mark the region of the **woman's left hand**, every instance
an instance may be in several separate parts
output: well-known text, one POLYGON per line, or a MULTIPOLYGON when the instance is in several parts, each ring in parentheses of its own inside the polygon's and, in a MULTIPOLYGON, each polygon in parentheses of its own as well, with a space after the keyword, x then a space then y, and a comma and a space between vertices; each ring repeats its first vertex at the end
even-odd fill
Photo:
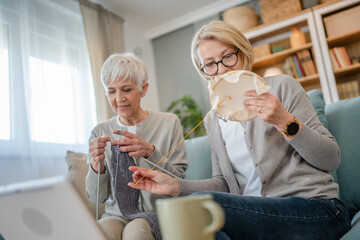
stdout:
POLYGON ((258 117, 262 119, 266 122, 271 124, 280 131, 283 131, 288 123, 294 119, 293 115, 288 112, 284 107, 277 97, 269 93, 265 93, 260 95, 256 94, 256 90, 250 90, 243 93, 247 97, 251 97, 251 99, 244 100, 244 104, 246 108, 258 117))
MULTIPOLYGON (((128 152, 128 153, 130 157, 143 158, 147 158, 151 156, 155 150, 155 147, 151 144, 140 137, 136 134, 135 134, 122 130, 121 132, 120 130, 120 135, 126 137, 119 140, 112 140, 111 143, 113 145, 120 145, 119 149, 123 152, 128 152)), ((118 130, 113 130, 113 133, 116 134, 118 133, 118 130)))

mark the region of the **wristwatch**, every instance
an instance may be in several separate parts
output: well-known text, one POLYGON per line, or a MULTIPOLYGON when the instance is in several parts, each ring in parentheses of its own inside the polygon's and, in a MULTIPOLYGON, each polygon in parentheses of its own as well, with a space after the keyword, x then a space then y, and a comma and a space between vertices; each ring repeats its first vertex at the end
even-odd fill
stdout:
POLYGON ((294 119, 287 124, 284 131, 279 131, 282 135, 287 136, 294 136, 298 133, 300 129, 300 125, 298 120, 294 115, 294 119))

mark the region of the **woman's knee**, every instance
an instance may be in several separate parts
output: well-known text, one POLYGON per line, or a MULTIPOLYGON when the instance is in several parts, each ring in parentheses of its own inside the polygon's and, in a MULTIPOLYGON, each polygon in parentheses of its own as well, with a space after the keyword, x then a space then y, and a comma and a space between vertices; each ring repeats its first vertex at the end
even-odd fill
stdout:
POLYGON ((98 222, 100 226, 100 227, 106 236, 108 240, 121 240, 122 238, 123 231, 125 224, 119 219, 115 217, 110 216, 100 219, 98 222))
POLYGON ((123 231, 123 240, 135 240, 139 239, 146 240, 154 240, 154 233, 151 227, 148 222, 144 219, 140 218, 136 218, 138 219, 131 220, 125 227, 123 231))

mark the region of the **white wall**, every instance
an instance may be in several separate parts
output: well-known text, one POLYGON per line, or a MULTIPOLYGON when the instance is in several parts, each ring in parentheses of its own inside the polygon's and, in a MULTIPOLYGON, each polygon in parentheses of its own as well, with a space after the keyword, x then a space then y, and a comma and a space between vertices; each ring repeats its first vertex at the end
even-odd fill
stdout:
POLYGON ((144 62, 147 67, 148 71, 149 79, 149 88, 146 96, 142 99, 141 103, 142 107, 146 110, 156 111, 160 111, 159 99, 157 81, 155 69, 154 57, 152 45, 150 40, 146 38, 144 33, 131 24, 126 21, 124 23, 124 36, 125 52, 139 52, 140 57, 144 62))

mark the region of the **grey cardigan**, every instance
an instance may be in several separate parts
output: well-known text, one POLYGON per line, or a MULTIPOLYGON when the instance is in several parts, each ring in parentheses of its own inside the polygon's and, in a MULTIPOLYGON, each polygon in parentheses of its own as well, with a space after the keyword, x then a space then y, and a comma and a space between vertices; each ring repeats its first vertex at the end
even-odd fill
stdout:
MULTIPOLYGON (((183 137, 182 127, 178 118, 175 114, 169 113, 154 112, 148 111, 150 113, 144 121, 136 125, 136 134, 155 146, 155 152, 147 159, 155 164, 177 144, 183 137)), ((105 150, 105 164, 106 168, 105 173, 100 175, 99 201, 101 203, 106 201, 105 210, 107 214, 118 216, 122 216, 121 215, 111 190, 111 172, 109 170, 111 155, 110 143, 107 143, 105 150)), ((184 178, 188 163, 185 147, 185 143, 181 142, 172 153, 159 164, 159 166, 174 174, 180 178, 184 178)), ((98 125, 91 132, 90 140, 105 135, 111 136, 113 130, 120 127, 116 116, 98 125)), ((140 191, 139 208, 142 211, 154 211, 155 200, 159 198, 163 198, 163 196, 156 195, 145 191, 140 191)), ((86 179, 86 189, 88 197, 92 202, 96 202, 97 186, 97 174, 93 171, 90 165, 86 179)), ((136 165, 149 169, 154 166, 139 158, 135 158, 136 165)), ((90 164, 90 155, 88 159, 90 164)), ((160 170, 156 168, 154 170, 160 170)))
MULTIPOLYGON (((252 157, 256 171, 262 182, 261 196, 274 197, 284 197, 295 196, 305 198, 333 198, 338 197, 338 187, 330 173, 336 169, 340 162, 340 151, 336 141, 330 133, 321 123, 306 93, 300 84, 292 77, 285 75, 272 76, 264 79, 271 88, 270 93, 278 97, 285 109, 296 117, 303 123, 303 127, 295 137, 288 141, 271 125, 258 118, 253 120, 241 123, 244 129, 244 137, 249 151, 252 157)), ((213 175, 212 179, 194 181, 188 180, 179 180, 181 189, 180 196, 200 191, 218 191, 242 194, 246 184, 237 181, 227 154, 218 121, 218 115, 214 112, 210 112, 205 124, 208 135, 208 142, 211 147, 213 175)))

